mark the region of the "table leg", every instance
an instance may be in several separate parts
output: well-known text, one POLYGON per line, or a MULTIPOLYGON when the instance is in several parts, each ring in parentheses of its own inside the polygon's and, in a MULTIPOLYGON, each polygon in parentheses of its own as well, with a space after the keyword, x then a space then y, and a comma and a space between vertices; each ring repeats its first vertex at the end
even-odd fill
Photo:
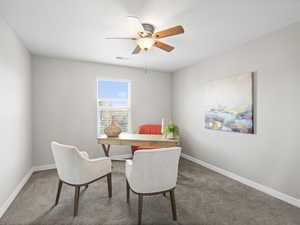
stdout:
POLYGON ((102 148, 106 157, 109 157, 110 144, 107 145, 107 146, 104 144, 102 144, 102 148))

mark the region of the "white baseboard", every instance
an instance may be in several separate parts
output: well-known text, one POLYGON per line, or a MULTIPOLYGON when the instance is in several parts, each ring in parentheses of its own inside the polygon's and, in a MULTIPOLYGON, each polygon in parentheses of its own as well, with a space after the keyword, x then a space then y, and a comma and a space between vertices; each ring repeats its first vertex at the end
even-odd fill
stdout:
POLYGON ((132 154, 124 154, 122 155, 112 155, 110 156, 111 160, 113 160, 120 161, 118 160, 122 161, 126 159, 132 158, 132 154))
POLYGON ((56 167, 56 165, 54 164, 49 164, 47 165, 35 166, 34 165, 32 169, 34 173, 35 172, 42 171, 51 169, 55 169, 56 167))
MULTIPOLYGON (((46 164, 48 165, 35 166, 32 168, 33 172, 44 171, 44 170, 55 169, 56 167, 56 165, 54 164, 46 164)), ((132 154, 124 154, 122 155, 112 155, 110 156, 111 160, 122 161, 125 159, 131 158, 132 156, 132 154)))
MULTIPOLYGON (((35 172, 47 170, 52 169, 56 169, 56 165, 54 164, 46 164, 48 165, 35 166, 32 168, 33 172, 35 172)), ((123 161, 121 160, 127 159, 133 156, 131 155, 133 154, 125 154, 121 155, 113 155, 109 158, 111 158, 111 160, 115 160, 119 161, 117 160, 123 161)))
MULTIPOLYGON (((56 165, 54 164, 47 164, 49 165, 33 166, 17 186, 15 189, 6 201, 1 207, 0 205, 0 219, 6 211, 19 193, 22 189, 33 173, 34 172, 42 171, 56 168, 56 165)), ((132 154, 126 154, 122 155, 112 155, 111 158, 113 160, 124 160, 124 159, 132 157, 132 154)))
POLYGON ((0 208, 0 218, 1 218, 9 207, 11 203, 12 203, 24 186, 27 182, 31 176, 33 172, 33 171, 32 167, 27 174, 24 177, 14 190, 6 201, 0 208))
POLYGON ((41 171, 45 170, 52 169, 56 168, 55 164, 51 164, 47 165, 37 166, 32 167, 29 171, 24 177, 6 201, 0 208, 0 218, 1 218, 14 200, 27 182, 30 178, 34 172, 41 171))
POLYGON ((271 188, 255 182, 248 179, 240 176, 228 171, 198 159, 186 154, 182 153, 181 156, 186 159, 205 167, 223 175, 235 180, 241 183, 251 187, 265 193, 283 201, 284 201, 299 208, 300 208, 300 200, 291 196, 288 195, 280 192, 271 188))

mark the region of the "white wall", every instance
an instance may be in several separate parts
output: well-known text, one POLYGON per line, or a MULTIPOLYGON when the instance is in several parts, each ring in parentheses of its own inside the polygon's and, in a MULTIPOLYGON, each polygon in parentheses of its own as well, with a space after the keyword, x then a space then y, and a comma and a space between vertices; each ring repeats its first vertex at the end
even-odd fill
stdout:
POLYGON ((32 164, 31 131, 31 74, 30 55, 17 38, 14 32, 0 19, 0 127, 1 147, 0 151, 1 155, 0 160, 0 217, 5 209, 9 197, 26 174, 30 171, 32 164))
MULTIPOLYGON (((34 165, 42 165, 54 163, 50 149, 50 142, 54 140, 69 144, 76 145, 80 148, 87 151, 92 157, 103 155, 102 149, 96 144, 96 79, 122 79, 131 81, 132 124, 133 132, 140 124, 151 123, 160 123, 162 117, 167 118, 171 118, 171 75, 167 73, 149 71, 146 75, 144 70, 125 67, 58 59, 39 56, 33 56, 33 137, 34 165)), ((129 148, 120 148, 112 146, 111 151, 111 155, 122 154, 130 154, 129 148)))
POLYGON ((219 56, 210 58, 197 64, 174 73, 173 80, 173 119, 181 128, 183 151, 187 154, 251 180, 300 199, 300 182, 299 178, 300 170, 299 162, 300 158, 300 67, 300 22, 279 31, 250 42, 236 49, 219 56), (205 109, 201 104, 204 97, 203 87, 207 82, 242 73, 256 71, 257 123, 257 134, 250 135, 209 130, 204 128, 204 117, 205 109))

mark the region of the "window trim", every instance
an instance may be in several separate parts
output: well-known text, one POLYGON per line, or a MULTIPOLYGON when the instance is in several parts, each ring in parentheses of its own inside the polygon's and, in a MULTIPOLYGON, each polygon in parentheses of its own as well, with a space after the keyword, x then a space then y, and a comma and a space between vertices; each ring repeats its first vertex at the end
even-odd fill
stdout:
POLYGON ((105 106, 106 107, 101 107, 101 109, 128 109, 128 131, 126 132, 131 133, 132 131, 132 119, 131 96, 131 80, 112 78, 98 78, 96 81, 96 110, 97 114, 96 123, 96 127, 97 137, 98 135, 98 108, 99 110, 98 101, 98 91, 99 93, 98 82, 101 81, 105 81, 120 82, 124 82, 128 83, 128 107, 120 106, 113 106, 109 107, 105 106))

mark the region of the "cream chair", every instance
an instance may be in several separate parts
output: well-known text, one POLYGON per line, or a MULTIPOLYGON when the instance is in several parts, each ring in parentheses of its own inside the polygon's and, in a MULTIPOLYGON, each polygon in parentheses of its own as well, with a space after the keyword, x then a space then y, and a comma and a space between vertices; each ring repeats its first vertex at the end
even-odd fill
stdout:
POLYGON ((77 147, 73 146, 60 144, 56 142, 52 142, 51 146, 55 161, 58 173, 59 179, 57 195, 56 197, 55 206, 58 204, 62 185, 64 183, 75 187, 74 210, 74 216, 78 216, 78 208, 80 189, 81 186, 85 186, 87 188, 89 184, 94 182, 104 177, 107 177, 109 198, 113 197, 112 196, 111 167, 111 161, 109 158, 105 157, 94 159, 89 159, 87 152, 80 152, 77 147))
POLYGON ((141 224, 143 201, 143 196, 148 195, 165 194, 170 191, 171 206, 172 208, 173 220, 177 220, 175 197, 174 191, 176 186, 178 169, 178 164, 181 151, 181 147, 173 147, 171 148, 166 148, 151 150, 142 150, 136 151, 134 155, 133 160, 126 160, 126 172, 127 194, 127 201, 129 204, 130 194, 130 190, 138 195, 138 224, 141 224))

